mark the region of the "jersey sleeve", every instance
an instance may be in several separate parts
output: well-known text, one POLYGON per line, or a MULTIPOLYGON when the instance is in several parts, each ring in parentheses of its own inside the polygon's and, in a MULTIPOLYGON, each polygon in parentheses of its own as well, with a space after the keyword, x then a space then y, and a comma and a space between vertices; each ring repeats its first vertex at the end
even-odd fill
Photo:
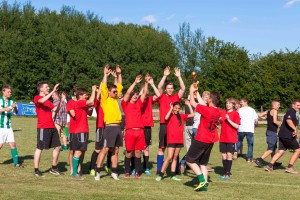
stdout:
POLYGON ((187 121, 188 119, 188 114, 181 114, 181 117, 183 121, 187 121))
POLYGON ((199 104, 196 106, 196 110, 195 108, 196 112, 197 112, 204 116, 204 117, 207 116, 209 111, 208 112, 208 108, 209 107, 205 106, 199 104))
POLYGON ((87 100, 79 100, 78 102, 77 100, 76 107, 76 108, 81 109, 86 107, 86 104, 87 100))
POLYGON ((123 87, 122 85, 118 83, 117 85, 116 83, 117 89, 117 97, 119 98, 121 94, 123 87))

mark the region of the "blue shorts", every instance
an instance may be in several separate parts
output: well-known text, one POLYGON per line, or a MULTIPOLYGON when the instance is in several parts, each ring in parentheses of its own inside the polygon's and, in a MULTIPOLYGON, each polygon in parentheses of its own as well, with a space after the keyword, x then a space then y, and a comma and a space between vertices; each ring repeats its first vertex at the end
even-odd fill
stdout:
POLYGON ((277 133, 269 130, 267 130, 266 133, 266 141, 268 145, 267 150, 270 150, 275 151, 277 147, 277 133))

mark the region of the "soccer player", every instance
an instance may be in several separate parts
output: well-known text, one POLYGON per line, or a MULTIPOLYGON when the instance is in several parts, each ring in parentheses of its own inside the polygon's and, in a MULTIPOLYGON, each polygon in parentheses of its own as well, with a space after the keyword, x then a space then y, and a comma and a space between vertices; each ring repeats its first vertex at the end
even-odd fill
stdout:
POLYGON ((160 117, 159 138, 159 147, 157 157, 157 174, 159 174, 164 161, 164 152, 167 145, 167 127, 165 119, 165 117, 169 110, 170 103, 178 102, 183 97, 185 90, 185 86, 183 81, 181 77, 180 69, 177 67, 173 70, 175 75, 178 79, 180 86, 178 93, 174 94, 173 95, 174 89, 174 85, 172 82, 168 82, 165 84, 167 78, 170 74, 171 73, 170 68, 168 65, 164 70, 164 74, 159 84, 158 85, 158 91, 159 91, 161 95, 159 99, 158 98, 159 108, 160 117), (166 93, 163 93, 163 86, 165 85, 165 90, 166 93))
POLYGON ((232 164, 232 153, 233 153, 235 149, 235 145, 237 141, 237 130, 239 126, 240 122, 240 117, 238 112, 234 110, 235 103, 235 99, 231 98, 230 98, 226 100, 226 110, 222 111, 220 121, 221 125, 220 144, 220 151, 222 154, 222 160, 224 171, 224 176, 219 177, 224 180, 230 180, 230 176, 232 164))
MULTIPOLYGON (((66 101, 60 102, 60 98, 58 93, 57 91, 52 94, 53 104, 54 106, 58 106, 58 104, 61 102, 61 105, 60 104, 60 108, 56 115, 53 117, 54 119, 55 126, 58 131, 61 141, 62 145, 60 148, 61 151, 66 150, 68 150, 67 143, 67 139, 65 133, 65 128, 67 121, 67 120, 66 101)), ((66 97, 65 92, 60 95, 64 96, 64 100, 66 97)))
POLYGON ((285 114, 278 134, 279 140, 279 150, 273 157, 271 161, 265 169, 265 170, 270 172, 273 171, 273 166, 277 160, 281 158, 284 154, 287 149, 290 149, 294 151, 290 159, 288 166, 285 170, 285 172, 290 173, 298 173, 294 167, 294 165, 300 153, 299 142, 298 144, 297 137, 298 137, 297 126, 299 122, 296 116, 296 112, 299 112, 300 108, 300 100, 296 99, 292 102, 292 106, 285 114))
POLYGON ((161 171, 156 179, 156 181, 160 181, 162 179, 165 172, 170 162, 171 161, 172 161, 171 168, 171 180, 179 181, 182 179, 177 178, 176 175, 176 169, 177 161, 180 151, 183 146, 183 138, 184 122, 189 118, 193 118, 194 114, 193 110, 188 100, 186 100, 185 103, 189 108, 190 110, 190 114, 180 114, 180 109, 181 107, 180 102, 175 102, 174 104, 170 104, 170 109, 166 116, 165 115, 165 119, 167 122, 167 148, 168 150, 167 157, 164 162, 161 171))
POLYGON ((56 108, 49 100, 53 93, 57 91, 59 84, 56 84, 51 92, 49 94, 49 85, 45 82, 39 82, 37 87, 39 94, 34 97, 34 102, 36 110, 37 116, 37 147, 35 151, 34 158, 34 174, 37 176, 42 177, 45 175, 39 171, 39 165, 41 154, 44 149, 54 148, 52 156, 52 166, 49 172, 55 175, 61 175, 61 172, 57 169, 57 164, 60 151, 60 141, 58 133, 52 118, 52 112, 58 112, 60 107, 61 102, 65 100, 61 97, 61 101, 56 108))
POLYGON ((143 128, 144 128, 142 119, 142 115, 141 110, 148 91, 148 82, 151 77, 147 74, 145 79, 146 81, 144 85, 143 92, 139 99, 139 92, 134 91, 135 86, 142 81, 142 76, 138 75, 135 80, 133 84, 130 86, 125 94, 121 104, 126 118, 125 125, 126 130, 125 131, 125 144, 126 148, 125 163, 125 178, 130 178, 130 164, 132 155, 134 152, 135 162, 135 175, 134 175, 136 179, 140 178, 141 164, 141 150, 145 150, 146 146, 144 132, 143 128))
POLYGON ((119 151, 119 147, 123 146, 123 140, 122 131, 120 126, 122 119, 120 108, 118 103, 118 99, 123 89, 122 82, 121 70, 118 64, 114 74, 107 64, 104 68, 104 74, 101 86, 101 104, 104 114, 104 121, 105 125, 104 132, 103 136, 104 140, 103 148, 101 152, 98 157, 96 171, 95 180, 98 181, 100 180, 100 168, 102 165, 105 157, 108 151, 112 151, 111 162, 111 175, 114 180, 119 180, 117 172, 118 156, 119 151), (109 75, 113 75, 115 80, 116 84, 107 84, 107 80, 109 75))
POLYGON ((84 178, 78 172, 78 167, 80 160, 81 156, 83 161, 83 153, 87 150, 88 140, 88 134, 89 132, 87 115, 91 115, 92 113, 92 109, 90 109, 94 104, 95 94, 96 90, 96 86, 92 86, 92 92, 90 97, 87 101, 88 95, 87 97, 87 92, 85 89, 81 88, 77 88, 76 95, 77 100, 75 106, 75 118, 76 126, 74 132, 75 133, 70 133, 70 150, 74 150, 74 155, 72 159, 72 176, 76 179, 81 180, 84 178))
MULTIPOLYGON (((153 115, 152 110, 152 106, 157 100, 160 96, 161 95, 154 83, 152 78, 150 78, 148 82, 150 84, 154 91, 155 95, 153 96, 148 96, 149 94, 149 89, 148 91, 142 107, 142 119, 144 127, 144 133, 146 145, 146 149, 143 152, 143 166, 144 172, 146 175, 150 175, 149 158, 150 153, 149 151, 149 147, 152 143, 152 131, 151 127, 155 126, 154 125, 153 115)), ((140 93, 141 95, 143 92, 143 88, 140 93)))
MULTIPOLYGON (((197 92, 197 98, 199 101, 198 105, 192 97, 190 100, 190 102, 193 107, 195 107, 195 111, 201 113, 201 118, 200 123, 197 134, 192 142, 191 146, 187 154, 186 161, 188 165, 193 171, 196 174, 199 181, 199 185, 194 189, 196 191, 202 189, 206 190, 208 185, 207 178, 208 180, 208 175, 207 166, 212 147, 214 143, 218 141, 218 136, 217 123, 219 122, 220 114, 220 109, 216 106, 220 98, 219 94, 216 92, 211 92, 208 101, 207 99, 208 107, 204 100, 200 96, 197 92)), ((190 96, 192 96, 193 92, 197 90, 192 84, 190 87, 190 96)))
POLYGON ((240 150, 244 137, 246 136, 248 146, 247 161, 248 162, 253 162, 253 154, 254 134, 255 126, 258 122, 258 116, 255 110, 252 108, 248 106, 248 99, 244 98, 242 98, 240 102, 241 106, 242 107, 238 110, 241 120, 240 125, 238 129, 238 137, 237 150, 240 150))
POLYGON ((264 152, 262 156, 256 159, 255 162, 259 167, 263 167, 264 159, 271 155, 271 159, 275 154, 277 146, 277 130, 281 123, 278 120, 278 110, 280 107, 280 102, 276 100, 273 100, 272 103, 272 109, 264 112, 260 115, 260 117, 263 118, 266 116, 267 121, 266 140, 268 147, 267 146, 267 151, 264 152))
POLYGON ((11 117, 12 113, 17 113, 17 107, 16 103, 11 97, 12 92, 11 90, 11 86, 9 85, 4 85, 2 88, 2 95, 0 98, 0 149, 1 149, 4 143, 9 143, 11 149, 11 153, 13 161, 15 167, 19 167, 23 166, 19 163, 18 155, 18 152, 15 141, 14 136, 13 130, 11 126, 11 117))

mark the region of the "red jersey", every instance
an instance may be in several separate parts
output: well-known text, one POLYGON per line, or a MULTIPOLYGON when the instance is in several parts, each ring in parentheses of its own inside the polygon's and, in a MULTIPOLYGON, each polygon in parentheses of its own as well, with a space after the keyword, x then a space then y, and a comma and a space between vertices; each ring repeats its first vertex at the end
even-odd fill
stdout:
POLYGON ((185 122, 188 118, 188 114, 180 114, 181 122, 181 126, 179 126, 179 121, 176 115, 172 114, 171 115, 167 123, 167 144, 171 144, 174 143, 179 144, 183 144, 184 142, 183 136, 184 130, 184 120, 185 122))
POLYGON ((103 110, 100 104, 100 99, 97 99, 94 104, 95 109, 97 114, 96 127, 97 128, 104 128, 104 115, 103 110))
POLYGON ((74 133, 88 133, 89 131, 88 126, 88 122, 87 113, 88 107, 86 105, 86 101, 88 100, 79 100, 76 102, 75 109, 75 115, 76 127, 74 133))
POLYGON ((139 98, 136 103, 124 102, 126 101, 122 100, 121 105, 124 112, 126 118, 125 123, 125 125, 126 129, 135 128, 144 128, 142 121, 141 110, 142 106, 142 102, 139 98))
POLYGON ((37 128, 55 128, 55 126, 52 117, 52 111, 54 107, 54 105, 48 100, 43 103, 40 103, 37 101, 45 96, 36 95, 34 98, 34 102, 38 119, 37 122, 37 128))
POLYGON ((72 110, 76 111, 75 110, 75 106, 77 101, 76 101, 72 99, 68 101, 66 107, 68 113, 69 113, 70 117, 69 131, 70 133, 74 133, 75 132, 76 124, 75 118, 72 117, 69 112, 70 112, 72 110))
POLYGON ((169 96, 168 95, 163 93, 159 98, 158 100, 159 106, 160 119, 160 123, 166 123, 165 118, 166 115, 170 109, 170 104, 175 102, 179 102, 180 100, 179 95, 178 97, 178 93, 173 95, 169 96))
POLYGON ((221 112, 221 117, 220 122, 222 126, 221 128, 220 141, 220 142, 229 143, 236 143, 238 139, 238 133, 237 129, 232 126, 227 120, 226 118, 226 114, 228 114, 231 121, 237 124, 240 124, 240 117, 238 112, 234 110, 230 112, 228 112, 225 110, 221 112))
POLYGON ((211 107, 205 106, 198 104, 196 107, 195 111, 201 114, 200 124, 199 125, 197 134, 195 138, 198 141, 206 143, 214 143, 218 141, 218 133, 217 124, 219 120, 220 116, 220 109, 215 107, 211 107))
POLYGON ((154 125, 153 115, 152 110, 152 106, 155 102, 153 100, 153 96, 149 96, 151 97, 146 97, 143 103, 141 113, 142 113, 142 117, 143 125, 145 126, 149 126, 153 127, 154 125))

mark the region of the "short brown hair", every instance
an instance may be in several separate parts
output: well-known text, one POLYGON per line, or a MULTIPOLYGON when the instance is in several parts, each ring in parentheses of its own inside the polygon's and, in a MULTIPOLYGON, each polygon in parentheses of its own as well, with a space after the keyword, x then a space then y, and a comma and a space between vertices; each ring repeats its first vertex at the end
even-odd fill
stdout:
POLYGON ((76 97, 78 100, 80 95, 81 96, 85 94, 87 94, 87 90, 83 88, 77 88, 76 93, 76 97))
POLYGON ((233 106, 235 106, 237 102, 235 101, 237 100, 231 97, 227 99, 226 102, 227 103, 228 102, 233 104, 233 106))
POLYGON ((210 95, 210 99, 211 99, 213 104, 216 105, 217 105, 220 99, 220 96, 218 92, 211 92, 210 95))
POLYGON ((37 86, 37 90, 40 91, 40 88, 45 84, 49 84, 47 82, 43 81, 42 81, 38 83, 37 86))
POLYGON ((165 85, 165 90, 168 85, 172 85, 174 88, 174 83, 172 82, 167 82, 165 85))
POLYGON ((5 85, 3 85, 2 89, 3 93, 6 89, 11 89, 11 86, 7 84, 5 85))

